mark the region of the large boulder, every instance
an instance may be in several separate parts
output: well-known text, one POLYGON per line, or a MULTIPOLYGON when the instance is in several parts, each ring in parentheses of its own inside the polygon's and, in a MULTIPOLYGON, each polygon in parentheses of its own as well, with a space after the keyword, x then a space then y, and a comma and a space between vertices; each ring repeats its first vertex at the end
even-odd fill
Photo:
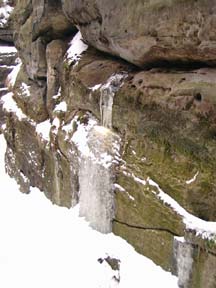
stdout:
POLYGON ((157 66, 161 64, 167 64, 171 62, 174 64, 188 64, 194 62, 199 65, 207 64, 212 65, 216 64, 216 48, 215 44, 216 34, 216 19, 215 15, 216 9, 216 4, 215 0, 193 0, 189 1, 185 0, 180 1, 176 0, 149 0, 145 1, 141 0, 125 0, 121 1, 97 0, 93 1, 89 0, 81 1, 77 0, 73 1, 63 0, 63 8, 69 19, 79 27, 85 40, 90 44, 98 49, 120 57, 128 61, 141 67, 157 66))

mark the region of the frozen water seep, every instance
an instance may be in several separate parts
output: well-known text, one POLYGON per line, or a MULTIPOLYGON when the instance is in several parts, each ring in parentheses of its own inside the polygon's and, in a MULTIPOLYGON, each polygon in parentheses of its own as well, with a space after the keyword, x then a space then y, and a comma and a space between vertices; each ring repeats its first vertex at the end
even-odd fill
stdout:
POLYGON ((174 242, 174 254, 178 276, 179 279, 178 282, 179 287, 188 287, 193 267, 193 246, 186 242, 181 238, 183 237, 175 237, 174 242))
POLYGON ((57 151, 55 155, 54 168, 54 180, 55 186, 54 184, 55 189, 54 194, 54 200, 53 198, 55 204, 60 205, 61 203, 61 192, 59 179, 58 175, 59 171, 59 165, 57 153, 58 153, 57 151))
MULTIPOLYGON (((73 135, 72 140, 77 147, 80 154, 79 175, 79 185, 80 189, 79 193, 80 203, 80 215, 85 217, 90 223, 91 227, 103 233, 111 232, 112 228, 112 220, 114 216, 114 197, 113 193, 114 189, 113 183, 114 179, 113 170, 115 157, 118 153, 120 147, 119 142, 120 140, 118 136, 110 130, 102 126, 98 126, 96 119, 89 114, 89 119, 88 124, 80 123, 76 118, 77 130, 73 135)), ((65 126, 64 129, 68 130, 65 126)))
POLYGON ((112 179, 110 171, 96 162, 92 162, 90 158, 83 157, 80 167, 79 179, 80 189, 80 216, 84 216, 86 220, 90 222, 91 227, 103 233, 107 233, 111 232, 112 228, 112 220, 114 216, 114 203, 112 185, 112 179))
POLYGON ((117 145, 116 141, 119 141, 118 137, 108 129, 100 126, 94 126, 89 132, 87 143, 89 150, 89 156, 84 155, 81 159, 79 175, 80 195, 80 215, 85 217, 87 221, 89 221, 91 226, 95 229, 103 233, 108 233, 112 231, 112 220, 114 216, 114 212, 113 177, 114 179, 113 170, 113 164, 112 162, 115 156, 117 145))
MULTIPOLYGON (((111 76, 104 85, 100 87, 100 94, 101 92, 100 101, 100 105, 101 123, 102 125, 110 129, 112 128, 112 111, 114 95, 122 85, 123 81, 126 77, 127 73, 120 73, 111 76)), ((94 86, 91 90, 96 89, 94 86)))

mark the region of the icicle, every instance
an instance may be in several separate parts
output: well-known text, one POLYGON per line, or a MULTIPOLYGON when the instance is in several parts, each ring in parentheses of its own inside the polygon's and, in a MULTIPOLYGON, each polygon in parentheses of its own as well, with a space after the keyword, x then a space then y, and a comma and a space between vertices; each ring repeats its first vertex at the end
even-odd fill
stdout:
POLYGON ((182 236, 182 238, 178 237, 175 237, 174 242, 174 250, 177 272, 179 280, 178 279, 178 284, 180 288, 186 288, 190 287, 190 282, 192 273, 193 263, 193 248, 191 244, 186 242, 182 236))
POLYGON ((54 164, 53 162, 54 166, 54 189, 53 202, 58 205, 62 204, 61 203, 61 198, 60 200, 61 192, 59 180, 59 166, 57 152, 54 157, 54 164))
POLYGON ((112 220, 114 216, 114 208, 113 181, 114 176, 113 172, 115 155, 118 155, 119 147, 119 142, 120 140, 118 136, 110 130, 102 126, 95 125, 91 126, 94 121, 90 120, 89 125, 79 124, 78 122, 78 127, 72 139, 81 153, 79 172, 80 202, 80 216, 84 216, 91 226, 91 227, 103 233, 108 233, 112 231, 112 220))
POLYGON ((121 74, 117 74, 113 75, 108 79, 107 83, 103 85, 100 89, 101 94, 100 99, 100 108, 101 120, 101 124, 105 127, 111 129, 112 127, 112 113, 113 101, 115 93, 116 93, 121 86, 123 79, 127 76, 125 75, 127 74, 123 73, 121 74))
POLYGON ((86 158, 84 157, 81 162, 80 173, 80 216, 84 216, 86 220, 90 222, 91 227, 103 233, 108 233, 112 231, 112 220, 114 216, 114 204, 112 184, 111 174, 109 170, 103 166, 94 161, 90 158, 86 158))

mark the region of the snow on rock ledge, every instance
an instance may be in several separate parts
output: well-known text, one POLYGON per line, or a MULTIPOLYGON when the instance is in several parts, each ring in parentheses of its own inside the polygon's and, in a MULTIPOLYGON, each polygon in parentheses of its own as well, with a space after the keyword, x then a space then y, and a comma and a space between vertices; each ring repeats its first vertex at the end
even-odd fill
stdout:
POLYGON ((66 57, 67 61, 69 65, 72 64, 75 66, 79 64, 78 63, 81 58, 82 53, 88 49, 88 45, 85 44, 82 37, 80 30, 74 37, 72 40, 71 40, 69 49, 67 50, 66 57))

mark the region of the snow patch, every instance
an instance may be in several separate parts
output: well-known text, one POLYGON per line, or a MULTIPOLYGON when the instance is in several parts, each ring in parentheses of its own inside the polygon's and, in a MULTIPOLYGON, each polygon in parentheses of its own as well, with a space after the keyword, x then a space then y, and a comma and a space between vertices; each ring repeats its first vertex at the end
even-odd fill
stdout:
POLYGON ((61 94, 61 87, 59 87, 57 94, 52 97, 55 101, 56 100, 60 98, 61 94))
POLYGON ((58 111, 66 112, 67 110, 67 103, 64 101, 61 102, 57 105, 56 106, 54 110, 55 111, 57 112, 58 111))
POLYGON ((60 121, 58 117, 55 117, 52 123, 52 133, 56 135, 57 135, 59 127, 60 127, 60 121))
POLYGON ((49 119, 36 125, 36 131, 38 135, 42 137, 42 139, 46 140, 46 141, 50 142, 50 134, 51 124, 49 119))
POLYGON ((147 178, 147 183, 152 186, 156 187, 160 194, 156 194, 158 198, 162 200, 162 201, 170 206, 178 214, 183 217, 183 221, 188 229, 196 231, 196 235, 201 237, 204 239, 215 239, 216 235, 216 222, 205 221, 193 215, 188 212, 176 201, 162 190, 157 183, 152 180, 153 179, 147 178))
POLYGON ((114 184, 114 188, 118 189, 120 192, 125 192, 126 191, 123 187, 116 183, 114 184))
POLYGON ((145 185, 148 183, 146 181, 138 177, 137 177, 132 173, 131 175, 135 182, 136 181, 138 183, 143 184, 141 185, 145 185))
POLYGON ((190 178, 192 179, 186 181, 187 186, 188 185, 196 181, 198 174, 199 176, 199 171, 192 177, 194 178, 190 178))
POLYGON ((66 57, 69 65, 74 62, 75 62, 74 66, 76 66, 81 58, 82 53, 88 49, 88 45, 86 45, 83 41, 83 40, 80 30, 74 37, 70 43, 70 46, 66 53, 67 56, 66 57))
POLYGON ((25 114, 22 111, 17 105, 18 104, 14 101, 13 97, 13 93, 11 92, 8 93, 1 98, 1 99, 3 103, 3 109, 9 112, 13 112, 21 122, 22 118, 23 119, 27 118, 25 114))
MULTIPOLYGON (((80 156, 83 157, 89 158, 94 162, 103 166, 104 167, 109 168, 112 164, 113 159, 114 161, 114 156, 111 155, 107 152, 103 152, 98 150, 103 144, 104 143, 100 142, 100 137, 102 138, 111 136, 112 132, 108 129, 102 126, 97 126, 97 122, 94 118, 90 118, 88 122, 88 126, 75 120, 77 125, 77 129, 74 133, 71 140, 74 142, 78 149, 80 153, 80 156), (98 135, 98 139, 97 140, 96 136, 92 136, 94 133, 98 135), (92 141, 97 141, 93 144, 92 141)), ((118 147, 117 147, 115 142, 112 143, 113 147, 113 151, 114 150, 118 151, 118 147)), ((68 128, 70 132, 73 125, 70 124, 68 128)), ((65 130, 65 125, 63 129, 65 130)))
POLYGON ((128 177, 132 177, 136 182, 141 184, 144 186, 148 185, 152 186, 156 188, 156 191, 152 189, 152 193, 153 193, 162 201, 169 206, 179 215, 183 218, 183 221, 186 226, 187 230, 193 230, 196 232, 196 236, 200 236, 204 239, 210 239, 215 240, 216 238, 216 222, 206 221, 199 218, 193 215, 188 212, 175 200, 170 196, 163 191, 157 183, 150 178, 147 178, 147 180, 141 179, 137 177, 132 173, 130 173, 125 170, 121 172, 128 177))
POLYGON ((0 269, 1 273, 0 282, 0 287, 9 288, 20 287, 24 288, 35 287, 48 287, 57 288, 62 287, 66 288, 71 287, 81 288, 85 287, 94 288, 114 288, 113 277, 117 274, 107 265, 103 265, 98 262, 98 258, 105 258, 109 256, 120 260, 120 271, 119 269, 120 281, 116 287, 123 288, 129 288, 133 287, 140 288, 147 287, 156 288, 160 287, 173 288, 177 288, 177 278, 166 272, 156 265, 150 260, 136 252, 133 247, 124 240, 111 233, 106 235, 100 233, 90 228, 87 222, 82 218, 78 217, 79 209, 78 205, 72 209, 68 209, 52 205, 38 189, 32 187, 30 195, 23 194, 18 191, 18 187, 13 179, 9 178, 5 173, 4 162, 4 155, 6 147, 6 143, 1 135, 0 138, 0 181, 3 189, 0 189, 0 216, 1 234, 0 257, 0 269))
POLYGON ((11 89, 14 87, 16 80, 18 74, 21 68, 22 64, 21 60, 18 57, 17 61, 18 63, 14 68, 9 74, 7 77, 6 82, 7 87, 11 89))
POLYGON ((102 85, 103 84, 98 84, 92 87, 89 87, 90 90, 95 91, 100 89, 102 85))
MULTIPOLYGON (((89 132, 97 123, 98 122, 94 119, 89 119, 88 124, 89 125, 86 125, 77 121, 78 117, 75 117, 74 122, 75 120, 77 125, 77 129, 76 131, 73 135, 72 140, 76 145, 82 156, 84 156, 88 157, 91 155, 90 150, 88 144, 88 136, 89 132)), ((71 128, 74 125, 70 125, 71 128)))

